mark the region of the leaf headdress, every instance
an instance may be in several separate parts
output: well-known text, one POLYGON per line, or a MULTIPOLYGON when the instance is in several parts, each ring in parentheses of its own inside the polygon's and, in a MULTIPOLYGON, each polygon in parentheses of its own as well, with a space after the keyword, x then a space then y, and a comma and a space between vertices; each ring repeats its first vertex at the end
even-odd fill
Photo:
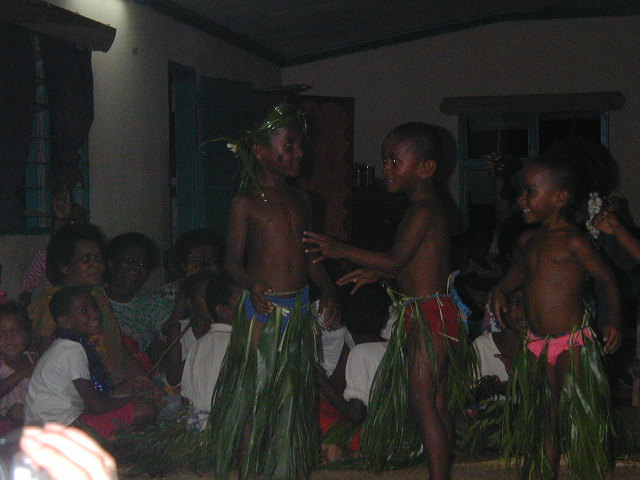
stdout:
POLYGON ((247 189, 250 185, 254 185, 260 194, 263 201, 267 201, 255 174, 255 163, 256 159, 252 149, 252 144, 267 144, 271 136, 276 129, 295 123, 299 123, 302 127, 304 133, 306 134, 307 128, 307 121, 306 114, 293 105, 286 103, 282 103, 269 109, 263 122, 257 127, 252 130, 245 131, 243 135, 237 138, 225 137, 217 138, 211 141, 223 141, 227 142, 227 147, 234 155, 239 160, 241 168, 241 178, 239 190, 241 192, 247 189))

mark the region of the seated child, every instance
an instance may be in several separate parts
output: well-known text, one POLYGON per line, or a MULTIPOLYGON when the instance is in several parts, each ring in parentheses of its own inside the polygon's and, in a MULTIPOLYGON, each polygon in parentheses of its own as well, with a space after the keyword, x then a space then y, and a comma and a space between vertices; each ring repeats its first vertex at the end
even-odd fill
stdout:
POLYGON ((523 304, 523 291, 519 289, 508 295, 508 306, 503 319, 506 327, 497 332, 488 332, 476 338, 473 343, 478 359, 478 379, 489 376, 492 380, 493 392, 505 396, 511 362, 521 339, 522 333, 526 328, 526 323, 523 304))
MULTIPOLYGON (((161 326, 161 332, 164 337, 168 336, 167 328, 171 325, 176 325, 172 322, 185 319, 189 313, 182 287, 185 279, 196 273, 206 271, 217 272, 221 270, 223 265, 224 245, 213 231, 208 229, 194 229, 180 235, 172 249, 165 253, 163 260, 170 281, 151 294, 150 301, 157 304, 154 308, 154 316, 153 323, 161 326)), ((158 360, 164 347, 160 342, 150 348, 147 352, 154 361, 158 360)), ((174 380, 179 383, 180 375, 174 380)))
POLYGON ((37 357, 35 353, 28 351, 28 347, 31 339, 32 327, 25 308, 22 304, 15 302, 8 302, 0 306, 0 415, 4 416, 15 425, 22 425, 24 415, 24 403, 30 378, 34 368, 37 357))
MULTIPOLYGON (((352 295, 344 296, 341 316, 353 339, 355 345, 349 353, 344 373, 344 390, 339 390, 324 373, 319 373, 319 390, 324 401, 333 408, 329 408, 321 402, 320 409, 321 430, 324 434, 337 423, 346 420, 359 425, 364 420, 369 402, 369 395, 376 371, 386 350, 387 342, 379 333, 387 321, 390 299, 384 290, 377 284, 371 284, 361 287, 352 295)), ((354 450, 359 449, 357 440, 349 446, 354 450)))
POLYGON ((344 388, 344 370, 349 352, 354 345, 353 340, 345 324, 339 323, 328 328, 324 325, 325 315, 318 313, 319 301, 315 301, 310 306, 310 311, 320 328, 317 335, 318 349, 318 361, 320 366, 335 386, 341 386, 342 391, 344 388))
MULTIPOLYGON (((52 233, 56 233, 62 226, 71 223, 87 223, 86 213, 73 199, 70 191, 67 186, 58 185, 53 187, 51 202, 52 224, 52 233)), ((39 248, 33 255, 20 283, 20 301, 27 306, 31 303, 34 294, 38 294, 51 287, 51 285, 46 275, 46 264, 47 252, 46 248, 39 248)))
POLYGON ((208 282, 214 278, 216 274, 209 270, 194 273, 184 281, 182 288, 185 300, 185 304, 189 313, 189 318, 168 321, 163 328, 167 335, 167 343, 173 346, 168 352, 164 360, 167 382, 172 385, 176 385, 180 383, 182 377, 184 364, 187 355, 197 340, 210 331, 211 325, 214 321, 214 317, 208 311, 205 293, 208 282))
POLYGON ((110 437, 125 425, 143 426, 153 422, 157 413, 155 406, 141 396, 156 392, 154 385, 145 377, 128 378, 116 386, 112 384, 110 373, 106 368, 101 355, 102 345, 95 344, 101 329, 101 313, 89 287, 65 287, 53 295, 50 302, 50 309, 57 326, 54 332, 54 343, 44 352, 33 373, 26 397, 25 424, 37 424, 45 422, 56 422, 67 425, 77 422, 82 426, 86 426, 105 439, 110 437))
POLYGON ((205 427, 211 407, 211 400, 221 367, 230 339, 235 310, 242 292, 241 288, 225 273, 221 272, 213 275, 207 283, 205 293, 206 305, 213 321, 208 332, 196 340, 186 357, 182 376, 181 393, 184 398, 190 402, 196 412, 198 425, 201 429, 205 427))

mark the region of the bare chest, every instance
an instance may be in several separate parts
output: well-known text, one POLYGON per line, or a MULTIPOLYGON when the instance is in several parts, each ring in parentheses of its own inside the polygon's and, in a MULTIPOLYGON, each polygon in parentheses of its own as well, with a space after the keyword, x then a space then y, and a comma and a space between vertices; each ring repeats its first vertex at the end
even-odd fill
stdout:
POLYGON ((570 250, 567 237, 562 235, 546 235, 532 238, 523 251, 525 263, 525 265, 530 273, 543 272, 551 273, 556 272, 568 272, 579 268, 579 266, 570 250))
POLYGON ((304 201, 296 194, 284 192, 267 192, 267 201, 256 201, 253 206, 250 217, 250 228, 255 234, 271 232, 274 233, 279 232, 285 234, 300 234, 300 238, 304 229, 307 228, 310 216, 308 209, 304 201))

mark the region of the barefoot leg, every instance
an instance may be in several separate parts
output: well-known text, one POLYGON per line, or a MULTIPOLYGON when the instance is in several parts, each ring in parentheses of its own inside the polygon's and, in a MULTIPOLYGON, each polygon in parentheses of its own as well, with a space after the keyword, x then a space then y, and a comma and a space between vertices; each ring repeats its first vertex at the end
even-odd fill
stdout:
POLYGON ((452 453, 450 433, 451 429, 451 424, 446 404, 446 393, 447 363, 443 337, 437 334, 433 334, 433 349, 437 364, 438 382, 434 376, 431 361, 423 338, 417 339, 415 348, 411 348, 409 352, 410 364, 409 378, 411 409, 420 431, 427 459, 430 480, 448 480, 450 473, 450 461, 452 453))
MULTIPOLYGON (((555 367, 547 363, 547 373, 551 387, 552 399, 551 410, 547 419, 550 435, 545 441, 545 453, 556 478, 558 477, 561 452, 561 441, 558 422, 558 410, 565 377, 571 367, 571 354, 568 350, 559 355, 555 367)), ((574 348, 574 355, 579 355, 580 347, 574 348)))

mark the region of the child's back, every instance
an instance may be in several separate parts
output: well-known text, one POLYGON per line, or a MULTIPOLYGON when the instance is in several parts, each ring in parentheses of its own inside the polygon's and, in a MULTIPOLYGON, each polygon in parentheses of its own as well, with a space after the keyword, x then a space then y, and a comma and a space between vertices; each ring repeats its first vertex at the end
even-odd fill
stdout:
POLYGON ((421 233, 423 237, 417 249, 406 265, 404 269, 397 274, 396 279, 400 291, 412 297, 422 297, 445 292, 449 270, 450 245, 449 220, 444 210, 442 203, 435 192, 432 199, 416 202, 411 204, 398 229, 397 237, 401 238, 406 230, 411 230, 415 217, 423 217, 429 219, 421 233))

